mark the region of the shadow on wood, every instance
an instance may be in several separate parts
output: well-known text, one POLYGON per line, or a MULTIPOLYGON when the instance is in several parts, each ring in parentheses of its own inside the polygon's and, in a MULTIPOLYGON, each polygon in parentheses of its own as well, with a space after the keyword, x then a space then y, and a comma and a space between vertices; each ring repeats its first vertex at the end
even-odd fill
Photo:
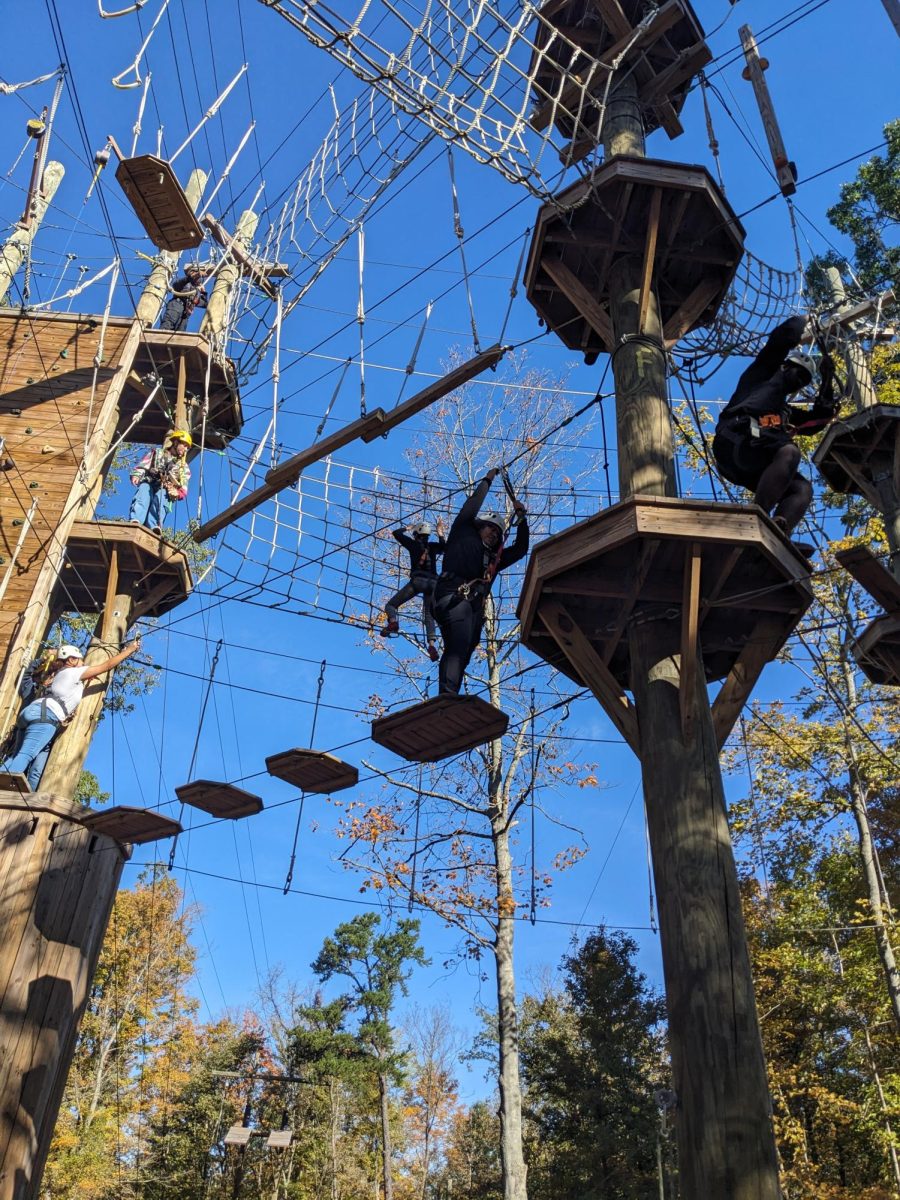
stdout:
POLYGON ((328 753, 307 749, 294 748, 267 757, 265 763, 268 774, 285 781, 305 792, 313 794, 327 794, 355 786, 358 782, 359 773, 357 768, 328 753))
POLYGON ((143 155, 120 160, 116 170, 116 177, 150 239, 161 249, 174 252, 196 248, 203 242, 204 235, 188 200, 169 162, 152 155, 143 155))
POLYGON ((439 695, 424 702, 375 720, 371 728, 372 740, 411 762, 434 762, 467 751, 504 735, 508 726, 509 716, 476 696, 439 695))
POLYGON ((175 788, 175 793, 182 802, 218 818, 237 819, 255 815, 264 809, 262 799, 256 795, 229 783, 206 780, 195 780, 175 788))

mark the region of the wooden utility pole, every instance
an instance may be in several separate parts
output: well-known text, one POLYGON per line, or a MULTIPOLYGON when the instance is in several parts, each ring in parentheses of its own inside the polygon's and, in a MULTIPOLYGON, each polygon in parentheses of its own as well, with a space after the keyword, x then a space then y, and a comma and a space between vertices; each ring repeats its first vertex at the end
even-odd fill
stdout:
MULTIPOLYGON (((839 349, 845 363, 854 404, 858 410, 874 406, 878 401, 874 384, 865 354, 851 330, 843 335, 839 325, 836 332, 839 342, 839 349)), ((835 316, 839 319, 846 300, 844 284, 838 269, 834 267, 826 267, 824 272, 832 303, 835 307, 835 316)))
MULTIPOLYGON (((727 820, 717 745, 702 662, 681 664, 681 624, 656 608, 636 609, 629 626, 631 677, 659 914, 676 1107, 680 1187, 685 1200, 779 1200, 780 1192, 771 1107, 735 864, 727 820), (684 671, 694 681, 687 701, 693 708, 692 733, 685 734, 680 693, 684 671)), ((612 358, 616 392, 620 495, 668 496, 674 494, 674 454, 667 400, 664 337, 653 288, 641 289, 643 258, 626 256, 614 265, 609 287, 615 347, 612 358)), ((620 84, 609 107, 604 128, 604 154, 644 154, 641 117, 632 79, 620 84)))
MULTIPOLYGON (((180 256, 178 252, 168 251, 161 251, 156 262, 151 271, 138 302, 135 315, 145 327, 154 325, 159 316, 180 256)), ((190 176, 184 193, 192 210, 196 211, 208 178, 207 173, 199 169, 195 169, 190 176)))
POLYGON ((769 65, 768 60, 760 57, 755 39, 749 25, 740 26, 739 31, 747 65, 742 74, 752 84, 775 168, 779 188, 785 197, 795 194, 797 175, 794 163, 789 161, 764 74, 769 65))
POLYGON ((7 296, 13 280, 28 255, 35 236, 52 199, 66 171, 61 163, 52 160, 45 166, 40 187, 30 201, 26 211, 30 216, 28 223, 19 222, 0 252, 0 304, 8 304, 7 296))
MULTIPOLYGON (((242 267, 235 257, 226 255, 225 261, 218 272, 213 290, 209 298, 206 312, 200 327, 200 333, 207 338, 216 349, 221 349, 224 341, 228 304, 232 291, 242 272, 242 267)), ((233 241, 237 249, 246 253, 250 249, 259 218, 252 210, 245 210, 241 215, 233 241)))

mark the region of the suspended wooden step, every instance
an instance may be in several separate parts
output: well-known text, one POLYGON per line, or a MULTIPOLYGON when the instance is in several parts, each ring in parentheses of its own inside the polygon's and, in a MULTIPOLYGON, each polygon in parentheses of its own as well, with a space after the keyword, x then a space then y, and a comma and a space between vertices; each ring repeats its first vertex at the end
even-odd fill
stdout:
POLYGON ((684 132, 679 117, 694 76, 712 59, 700 23, 687 0, 666 0, 639 33, 635 31, 646 15, 643 0, 548 0, 540 10, 531 62, 532 92, 537 106, 528 123, 537 131, 552 125, 573 142, 559 154, 566 164, 578 161, 597 145, 603 98, 612 62, 628 72, 636 82, 646 133, 662 126, 671 139, 684 132))
POLYGON ((0 772, 0 793, 13 793, 20 796, 28 796, 32 794, 32 790, 25 775, 18 773, 14 773, 0 772))
POLYGON ((680 623, 681 659, 686 668, 681 680, 682 714, 686 735, 689 728, 698 647, 706 681, 725 680, 712 706, 719 746, 723 744, 766 663, 774 659, 812 601, 809 565, 761 510, 753 506, 635 496, 539 544, 531 553, 518 610, 523 643, 543 660, 594 693, 628 744, 640 753, 634 710, 626 693, 630 688, 629 626, 639 610, 662 611, 680 623))
POLYGON ((900 687, 900 615, 883 615, 878 617, 866 627, 853 644, 851 651, 861 670, 870 681, 878 685, 900 687))
POLYGON ((260 797, 229 783, 198 779, 175 788, 175 793, 182 802, 218 818, 229 819, 238 819, 258 814, 263 808, 263 802, 260 797))
POLYGON ((293 1135, 291 1129, 285 1130, 273 1130, 269 1133, 266 1144, 268 1148, 275 1149, 288 1149, 292 1142, 293 1135))
POLYGON ((882 607, 888 615, 900 616, 900 583, 872 552, 866 547, 861 545, 840 550, 835 553, 836 559, 882 607))
POLYGON ((250 1127, 239 1125, 233 1125, 227 1131, 224 1138, 224 1144, 234 1146, 245 1147, 249 1144, 254 1132, 250 1127))
POLYGON ((509 716, 478 697, 461 695, 439 695, 424 702, 375 720, 371 727, 372 740, 411 762, 435 762, 469 750, 504 735, 509 723, 509 716))
POLYGON ((837 493, 860 494, 880 512, 883 502, 879 487, 880 479, 893 479, 895 491, 900 495, 900 453, 897 448, 900 437, 900 405, 879 404, 861 410, 832 424, 825 433, 813 456, 813 460, 829 487, 837 493))
POLYGON ((642 261, 641 284, 638 299, 639 330, 643 332, 651 296, 657 294, 665 342, 672 345, 688 332, 708 322, 715 315, 731 283, 743 253, 744 229, 724 196, 704 167, 615 155, 588 177, 570 186, 539 210, 525 273, 526 293, 541 319, 570 348, 582 352, 589 364, 615 348, 610 308, 610 267, 623 254, 642 261))
POLYGON ((121 843, 142 844, 175 836, 183 831, 180 823, 155 811, 131 806, 117 806, 111 808, 77 814, 79 822, 93 832, 105 835, 121 843))
POLYGON ((305 792, 316 794, 327 794, 355 786, 358 782, 359 773, 357 768, 326 752, 295 748, 267 757, 265 761, 268 773, 285 781, 305 792))
POLYGON ((122 158, 116 169, 116 177, 151 241, 162 250, 176 252, 195 248, 203 242, 204 235, 188 200, 169 162, 152 155, 122 158))

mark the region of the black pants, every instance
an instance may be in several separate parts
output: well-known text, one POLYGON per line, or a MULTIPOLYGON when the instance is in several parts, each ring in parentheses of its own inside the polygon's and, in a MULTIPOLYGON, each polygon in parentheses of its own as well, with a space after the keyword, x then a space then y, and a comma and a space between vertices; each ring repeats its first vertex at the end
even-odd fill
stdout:
POLYGON ((385 611, 389 619, 398 620, 398 609, 417 594, 422 594, 422 617, 427 639, 429 644, 434 642, 436 634, 435 622, 432 613, 432 599, 437 577, 423 572, 415 572, 410 579, 385 605, 385 611))
POLYGON ((480 641, 484 618, 482 604, 473 605, 470 601, 453 596, 444 598, 435 604, 435 615, 440 626, 444 649, 439 665, 439 693, 458 694, 466 670, 472 656, 480 641))
POLYGON ((160 330, 181 331, 186 329, 190 313, 186 300, 174 295, 168 302, 159 325, 160 330))

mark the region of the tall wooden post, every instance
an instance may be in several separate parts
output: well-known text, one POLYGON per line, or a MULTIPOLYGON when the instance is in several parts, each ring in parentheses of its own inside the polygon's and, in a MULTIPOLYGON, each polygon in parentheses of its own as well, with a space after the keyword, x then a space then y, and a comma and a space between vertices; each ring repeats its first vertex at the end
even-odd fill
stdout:
MULTIPOLYGON (((200 334, 207 337, 216 350, 221 350, 225 333, 228 304, 232 290, 241 274, 241 265, 233 256, 229 256, 219 270, 214 287, 209 299, 207 309, 200 327, 200 334)), ((259 218, 252 210, 245 210, 241 215, 234 238, 234 244, 240 250, 249 251, 259 218)))
POLYGON ((52 160, 46 165, 42 178, 41 186, 33 198, 31 205, 31 218, 27 225, 20 222, 9 237, 0 254, 0 304, 6 304, 9 290, 13 279, 25 260, 35 236, 52 199, 64 175, 65 169, 61 163, 52 160))
POLYGON ((796 193, 796 171, 793 163, 789 161, 764 74, 769 65, 767 60, 760 57, 755 39, 749 25, 740 26, 739 32, 747 65, 742 74, 752 84, 759 109, 781 192, 786 198, 796 193))
MULTIPOLYGON (((138 302, 136 313, 137 317, 145 327, 153 326, 159 316, 180 256, 177 252, 162 251, 148 278, 138 302)), ((196 211, 208 178, 207 173, 196 168, 191 174, 185 189, 185 194, 192 210, 196 211)))
MULTIPOLYGON (((629 628, 633 696, 639 731, 641 765, 657 893, 673 1068, 681 1193, 686 1200, 777 1200, 780 1194, 771 1108, 735 865, 728 826, 717 746, 702 664, 681 662, 682 625, 657 608, 636 609, 629 628), (681 686, 688 677, 694 680, 685 701, 694 711, 686 736, 681 686)), ((625 258, 613 267, 610 302, 615 344, 612 359, 616 391, 620 491, 623 498, 638 493, 665 497, 674 493, 674 456, 666 395, 666 368, 661 325, 652 288, 641 288, 645 258, 625 258)), ((641 123, 631 79, 619 86, 604 128, 606 157, 627 145, 630 154, 643 154, 641 123)))

